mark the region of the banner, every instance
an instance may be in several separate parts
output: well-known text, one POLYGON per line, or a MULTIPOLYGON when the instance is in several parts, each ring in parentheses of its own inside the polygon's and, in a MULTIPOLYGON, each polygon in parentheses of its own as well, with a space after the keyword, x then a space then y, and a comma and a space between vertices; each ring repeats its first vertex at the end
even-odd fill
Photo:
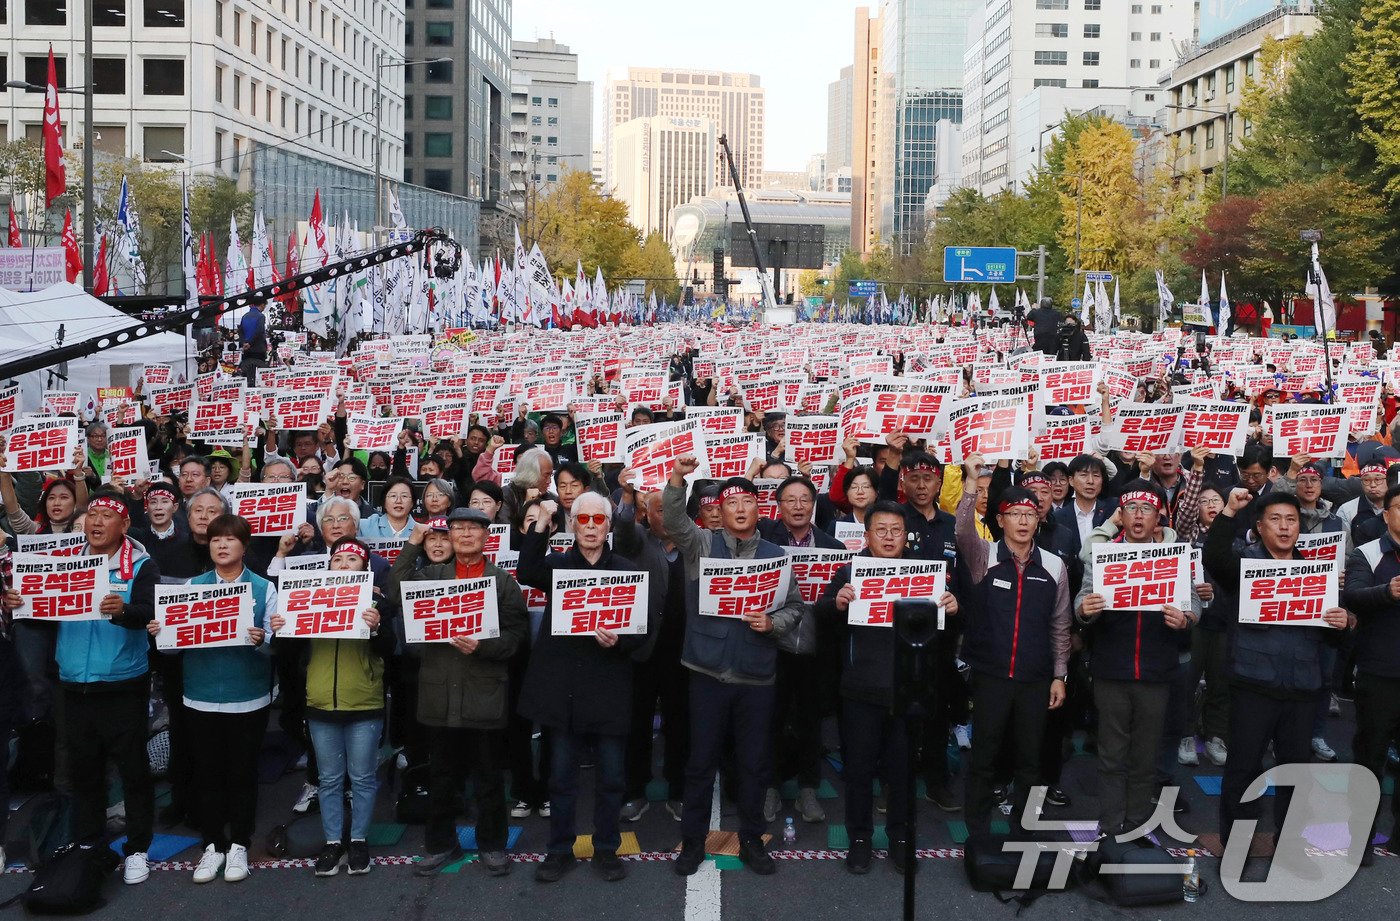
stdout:
POLYGON ((108 432, 108 458, 102 481, 109 483, 116 477, 121 477, 128 486, 149 477, 150 464, 144 428, 138 426, 123 428, 111 428, 108 432))
POLYGON ((391 453, 397 450, 399 436, 403 426, 403 418, 385 418, 365 416, 351 416, 347 420, 346 450, 387 451, 391 453))
POLYGON ((790 567, 785 558, 741 560, 701 558, 699 574, 699 613, 706 616, 739 617, 746 613, 770 613, 784 606, 789 591, 790 567))
POLYGON ((229 584, 185 585, 155 585, 155 618, 162 628, 155 638, 157 650, 225 647, 250 645, 247 633, 254 624, 252 583, 239 582, 229 584))
POLYGON ((284 431, 315 431, 334 413, 334 403, 331 396, 300 393, 280 393, 273 399, 271 414, 275 419, 277 429, 284 431))
POLYGON ((626 572, 555 569, 553 573, 550 619, 552 636, 578 636, 591 635, 599 628, 619 634, 645 635, 648 629, 648 603, 649 575, 645 572, 626 572))
POLYGON ((111 592, 107 558, 100 556, 80 556, 62 557, 40 554, 17 553, 12 556, 11 584, 26 603, 14 611, 14 618, 57 621, 88 621, 109 619, 97 611, 101 600, 111 592))
POLYGON ((981 454, 986 462, 1026 459, 1029 449, 1029 423, 1028 408, 1025 400, 1019 397, 975 397, 956 401, 948 415, 948 428, 951 439, 952 460, 959 463, 973 454, 981 454))
POLYGON ((791 464, 831 465, 840 463, 845 458, 840 436, 840 418, 834 416, 792 416, 787 419, 785 431, 787 442, 784 458, 791 464))
POLYGON ((405 581, 400 584, 405 638, 407 643, 432 643, 449 642, 452 638, 490 639, 500 637, 498 602, 494 577, 463 580, 405 581))
POLYGON ((1327 610, 1338 607, 1339 590, 1338 569, 1334 562, 1323 560, 1280 560, 1242 559, 1239 604, 1239 623, 1274 625, 1327 626, 1322 618, 1327 610))
POLYGON ((865 425, 871 434, 881 435, 903 432, 915 438, 929 436, 942 429, 950 398, 954 391, 953 386, 932 381, 902 377, 876 380, 871 381, 865 425))
MULTIPOLYGON (((944 562, 900 559, 882 559, 862 556, 852 559, 851 583, 857 595, 848 608, 847 624, 865 626, 892 627, 894 623, 894 605, 896 601, 906 599, 926 600, 936 604, 946 590, 946 571, 944 562)), ((939 629, 943 629, 944 615, 940 606, 939 615, 939 629)))
POLYGON ((279 536, 294 533, 306 519, 306 491, 304 483, 235 483, 224 489, 233 514, 247 521, 254 536, 279 536))
POLYGON ((79 444, 77 420, 73 418, 45 418, 19 422, 12 426, 6 437, 5 450, 6 463, 5 470, 11 474, 34 471, 72 469, 74 456, 79 444))
POLYGON ((1250 404, 1191 399, 1182 402, 1181 445, 1186 450, 1198 447, 1207 448, 1216 453, 1240 457, 1245 446, 1249 430, 1250 404))
POLYGON ((733 435, 705 436, 704 443, 710 478, 720 480, 735 477, 747 477, 752 463, 764 457, 764 436, 759 433, 733 435))
POLYGON ((1031 444, 1037 453, 1038 462, 1043 465, 1055 460, 1067 462, 1080 454, 1087 453, 1090 433, 1090 418, 1086 415, 1050 416, 1043 418, 1041 430, 1032 436, 1031 444))
POLYGON ((369 571, 327 571, 321 572, 278 573, 278 612, 285 620, 282 630, 277 632, 277 637, 342 639, 369 639, 370 630, 360 615, 369 605, 372 598, 373 573, 369 571))
POLYGON ((721 406, 686 406, 685 411, 685 419, 700 419, 702 431, 707 435, 742 434, 744 430, 744 412, 741 407, 721 406))
POLYGON ((825 590, 839 568, 852 560, 853 552, 848 550, 814 549, 783 547, 791 562, 792 578, 796 581, 805 603, 814 604, 825 590))
POLYGON ((1118 450, 1133 455, 1144 453, 1166 453, 1175 449, 1179 442, 1178 432, 1183 413, 1182 405, 1121 402, 1114 408, 1111 419, 1104 424, 1101 438, 1103 446, 1109 450, 1118 450))
POLYGON ((20 292, 42 291, 54 285, 68 282, 68 277, 65 247, 60 246, 47 247, 0 247, 0 288, 20 292))
POLYGON ((1160 610, 1168 604, 1185 611, 1190 609, 1192 588, 1189 545, 1150 543, 1135 544, 1107 542, 1092 545, 1094 574, 1093 591, 1104 598, 1108 611, 1160 610))
POLYGON ((581 458, 586 464, 595 461, 605 464, 618 464, 623 462, 623 435, 625 428, 624 414, 617 412, 603 412, 595 414, 577 416, 573 422, 581 458))
POLYGON ((24 554, 42 554, 61 557, 81 556, 86 545, 86 536, 83 531, 59 534, 21 535, 16 536, 18 552, 24 554))
POLYGON ((705 463, 704 439, 697 420, 686 420, 676 424, 664 423, 635 427, 625 431, 626 466, 634 470, 633 489, 639 492, 648 492, 661 489, 668 480, 675 458, 692 453, 699 459, 700 465, 690 479, 709 476, 705 463))
POLYGON ((1272 450, 1275 457, 1291 457, 1306 455, 1316 458, 1332 458, 1343 457, 1346 449, 1350 409, 1340 405, 1287 405, 1279 404, 1266 408, 1265 421, 1274 438, 1272 450))

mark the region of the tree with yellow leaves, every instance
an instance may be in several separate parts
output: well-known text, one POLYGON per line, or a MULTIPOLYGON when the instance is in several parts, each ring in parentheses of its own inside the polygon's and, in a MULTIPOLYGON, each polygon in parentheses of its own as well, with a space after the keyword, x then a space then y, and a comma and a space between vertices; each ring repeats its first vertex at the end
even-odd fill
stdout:
POLYGON ((1062 171, 1056 176, 1063 219, 1060 226, 1059 241, 1070 262, 1090 271, 1113 271, 1121 274, 1131 266, 1142 245, 1142 189, 1135 172, 1136 144, 1127 128, 1108 119, 1095 118, 1065 147, 1062 171))

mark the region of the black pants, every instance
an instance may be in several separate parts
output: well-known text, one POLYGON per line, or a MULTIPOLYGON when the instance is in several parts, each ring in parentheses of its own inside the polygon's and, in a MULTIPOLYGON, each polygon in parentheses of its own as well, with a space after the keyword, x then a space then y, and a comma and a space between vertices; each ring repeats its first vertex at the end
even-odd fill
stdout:
POLYGON ((114 764, 123 788, 128 838, 124 848, 127 855, 148 852, 153 837, 154 793, 147 752, 149 683, 143 679, 109 691, 84 693, 81 686, 64 686, 64 720, 62 731, 68 748, 74 796, 72 827, 75 842, 102 843, 105 834, 107 802, 107 762, 114 764))
POLYGON ((820 763, 822 756, 820 699, 822 692, 822 675, 817 657, 779 652, 775 685, 775 709, 773 721, 773 775, 768 785, 776 787, 784 780, 795 776, 800 787, 817 787, 821 779, 820 763))
POLYGON ((1166 707, 1156 773, 1156 784, 1158 788, 1175 785, 1178 764, 1177 757, 1181 740, 1188 736, 1194 737, 1194 732, 1190 727, 1190 714, 1193 709, 1194 691, 1197 685, 1190 683, 1193 665, 1189 662, 1179 662, 1177 670, 1169 685, 1169 695, 1166 707))
POLYGON ((1095 678, 1094 691, 1098 714, 1099 823, 1103 832, 1112 833, 1137 828, 1152 816, 1152 796, 1156 789, 1155 777, 1170 687, 1166 682, 1125 681, 1095 678))
POLYGON ((532 741, 534 722, 518 714, 519 697, 523 687, 529 652, 522 648, 509 662, 508 704, 509 714, 505 738, 505 754, 511 777, 511 795, 514 800, 523 802, 532 809, 538 809, 548 799, 547 782, 549 769, 552 759, 549 729, 541 727, 538 763, 532 741))
POLYGON ((1226 632, 1197 628, 1193 640, 1192 658, 1188 686, 1193 699, 1201 677, 1205 676, 1206 684, 1200 707, 1200 721, 1201 737, 1208 741, 1213 738, 1219 738, 1224 742, 1229 743, 1230 688, 1228 666, 1228 637, 1226 632))
POLYGON ((552 732, 552 760, 549 778, 551 809, 548 854, 572 855, 575 840, 580 758, 586 745, 592 746, 596 754, 593 846, 596 855, 615 854, 620 845, 619 817, 625 788, 624 759, 626 740, 621 736, 594 734, 579 734, 556 728, 552 732))
POLYGON ((687 767, 682 826, 683 838, 688 841, 703 841, 709 831, 715 778, 731 731, 734 745, 741 839, 760 839, 767 826, 763 813, 764 798, 771 771, 771 723, 774 706, 775 691, 773 685, 745 685, 724 683, 706 675, 691 672, 689 690, 691 742, 687 767))
POLYGON ((148 658, 160 682, 162 698, 165 702, 169 719, 169 738, 170 750, 166 778, 170 785, 172 807, 186 815, 190 820, 191 827, 196 827, 198 792, 194 789, 195 767, 190 721, 190 710, 185 706, 183 698, 183 656, 154 652, 148 658))
POLYGON ((462 792, 468 775, 472 778, 477 814, 476 836, 479 851, 503 851, 507 843, 507 812, 504 783, 504 734, 502 730, 479 730, 460 728, 428 727, 429 791, 428 817, 425 828, 425 847, 431 854, 451 850, 457 842, 454 805, 457 795, 462 792))
POLYGON ((968 685, 957 670, 956 659, 957 635, 945 635, 934 651, 934 678, 937 690, 932 713, 922 726, 924 735, 921 760, 921 769, 927 785, 931 787, 947 785, 949 779, 947 750, 950 727, 968 720, 968 685))
MULTIPOLYGON (((1303 699, 1279 699, 1241 685, 1230 687, 1229 730, 1231 734, 1229 756, 1225 764, 1220 805, 1220 825, 1222 841, 1228 841, 1235 819, 1259 819, 1262 815, 1261 797, 1247 803, 1240 802, 1242 795, 1263 769, 1263 759, 1268 743, 1273 741, 1276 764, 1307 763, 1311 760, 1311 730, 1315 716, 1316 701, 1314 695, 1303 699)), ((1276 829, 1281 831, 1294 791, 1291 786, 1281 785, 1274 790, 1273 809, 1276 829)))
POLYGON ((219 853, 227 852, 231 843, 249 848, 254 829, 257 803, 258 783, 257 763, 268 721, 268 707, 245 713, 217 713, 188 709, 187 737, 198 782, 189 807, 194 811, 205 848, 212 844, 219 853))
POLYGON ((906 824, 908 769, 908 743, 905 720, 894 716, 890 708, 845 697, 842 702, 841 729, 843 748, 843 764, 842 777, 846 794, 846 822, 850 838, 870 840, 874 832, 872 782, 879 776, 888 795, 886 818, 888 836, 892 840, 907 840, 906 824))
POLYGON ((674 656, 661 659, 655 656, 651 661, 637 666, 634 672, 632 716, 626 749, 626 800, 643 799, 652 774, 653 720, 659 704, 664 738, 663 776, 668 786, 668 799, 677 800, 683 795, 686 759, 689 747, 688 672, 674 656))
MULTIPOLYGON (((1392 739, 1400 734, 1400 679, 1377 676, 1362 672, 1357 674, 1355 680, 1356 731, 1353 747, 1355 761, 1371 771, 1379 784, 1385 780, 1388 748, 1392 739)), ((1400 831, 1400 795, 1392 794, 1391 807, 1395 822, 1391 835, 1393 840, 1400 831)))
POLYGON ((1030 788, 1039 782, 1040 751, 1048 712, 1050 680, 1021 681, 974 672, 972 685, 973 741, 967 779, 966 812, 969 827, 977 831, 985 831, 992 816, 995 765, 1004 746, 1011 746, 1014 751, 1013 776, 1016 786, 1016 816, 1020 817, 1030 788))
POLYGON ((396 748, 402 748, 409 768, 427 763, 427 731, 416 719, 420 668, 418 659, 410 655, 391 657, 386 664, 385 684, 390 688, 388 732, 389 743, 396 748))
POLYGON ((256 386, 256 370, 267 366, 266 356, 258 356, 245 353, 240 362, 238 373, 246 379, 249 386, 256 386))
POLYGON ((281 703, 279 714, 279 726, 288 737, 298 740, 304 747, 307 758, 305 782, 313 786, 319 786, 319 775, 315 754, 306 721, 306 692, 307 670, 302 643, 273 644, 273 652, 281 703))
POLYGON ((4 808, 0 809, 0 842, 4 842, 9 812, 9 776, 8 765, 9 743, 15 727, 11 718, 0 713, 0 752, 4 752, 5 764, 0 764, 0 802, 4 808))

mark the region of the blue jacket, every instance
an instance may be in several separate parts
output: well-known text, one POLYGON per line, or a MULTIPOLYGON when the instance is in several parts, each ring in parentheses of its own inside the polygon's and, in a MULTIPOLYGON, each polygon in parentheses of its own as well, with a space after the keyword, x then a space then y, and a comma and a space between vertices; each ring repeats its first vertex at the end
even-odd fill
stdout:
MULTIPOLYGON (((188 700, 211 704, 230 704, 254 702, 271 694, 273 674, 269 642, 264 642, 260 647, 232 646, 189 650, 183 654, 183 694, 188 700)), ((253 626, 265 629, 268 612, 266 606, 270 582, 245 568, 238 581, 251 584, 253 600, 253 626)), ((217 573, 211 571, 188 580, 190 585, 209 585, 218 583, 217 573)))
POLYGON ((122 613, 107 620, 65 622, 58 625, 56 655, 61 681, 66 684, 81 685, 88 690, 100 690, 102 685, 130 682, 147 674, 149 642, 145 627, 154 618, 154 586, 160 582, 159 567, 141 545, 128 537, 132 550, 132 579, 122 580, 119 568, 120 552, 112 557, 109 569, 111 591, 123 600, 125 607, 122 613))

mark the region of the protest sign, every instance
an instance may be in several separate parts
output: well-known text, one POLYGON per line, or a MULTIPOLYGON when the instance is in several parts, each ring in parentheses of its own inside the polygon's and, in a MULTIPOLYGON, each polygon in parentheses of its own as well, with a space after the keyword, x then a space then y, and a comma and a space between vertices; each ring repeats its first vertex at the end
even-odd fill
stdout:
POLYGON ((76 556, 64 557, 42 554, 15 553, 12 557, 11 585, 26 602, 13 612, 15 618, 31 618, 36 620, 63 621, 106 620, 98 611, 101 600, 111 592, 107 558, 100 556, 76 556))
POLYGON ((1121 402, 1114 408, 1111 419, 1105 424, 1101 436, 1105 448, 1134 455, 1141 453, 1163 453, 1176 449, 1183 410, 1182 406, 1167 404, 1121 402))
POLYGON ((834 537, 844 545, 849 551, 858 552, 865 549, 866 542, 864 525, 857 522, 836 522, 834 528, 834 537))
POLYGON ((1273 455, 1284 458, 1306 455, 1316 458, 1344 457, 1347 442, 1349 415, 1349 407, 1337 405, 1289 405, 1277 404, 1267 408, 1265 418, 1273 439, 1273 455))
POLYGON ((422 414, 424 432, 428 438, 443 441, 465 437, 469 428, 472 405, 470 399, 452 400, 435 400, 424 406, 422 414))
POLYGON ((1302 557, 1309 560, 1332 561, 1337 568, 1338 572, 1342 571, 1344 561, 1345 531, 1340 531, 1300 534, 1295 547, 1302 557))
POLYGON ((1132 543, 1105 542, 1093 545, 1093 591, 1103 597, 1108 611, 1161 610, 1166 604, 1188 611, 1192 589, 1190 569, 1190 548, 1188 544, 1132 543))
POLYGON ((155 585, 155 619, 162 626, 155 638, 157 650, 176 650, 250 645, 247 632, 255 624, 251 582, 237 582, 224 584, 192 585, 155 585))
POLYGON ((710 478, 720 480, 732 477, 747 477, 752 463, 763 458, 764 435, 743 433, 734 435, 706 436, 704 442, 710 478))
POLYGON ((948 416, 948 428, 953 462, 959 462, 974 454, 981 454, 985 461, 992 462, 1004 459, 1013 460, 1026 459, 1029 448, 1029 434, 1028 409, 1024 400, 1018 397, 975 397, 954 402, 948 416))
POLYGON ((827 465, 840 463, 844 457, 840 435, 840 419, 836 416, 792 416, 787 419, 785 431, 787 442, 784 459, 793 464, 827 465))
POLYGON ((280 393, 276 395, 272 403, 271 414, 274 418, 278 429, 284 431, 296 431, 317 430, 322 423, 327 421, 334 411, 334 402, 330 396, 302 392, 280 393))
POLYGON ((1315 626, 1326 626, 1323 617, 1327 610, 1338 607, 1339 588, 1338 569, 1335 562, 1326 560, 1297 560, 1241 559, 1240 566, 1239 623, 1246 624, 1315 626))
POLYGON ((164 385, 170 383, 172 379, 172 366, 168 364, 145 364, 141 374, 144 388, 149 388, 154 385, 164 385))
POLYGON ((812 605, 816 602, 841 566, 851 561, 854 552, 847 550, 794 548, 789 546, 783 548, 791 561, 792 578, 798 586, 805 602, 812 605))
POLYGON ((742 434, 744 430, 744 413, 742 407, 720 406, 686 406, 685 411, 685 419, 700 419, 702 431, 707 435, 716 434, 742 434))
POLYGON ((294 533, 306 519, 306 487, 304 483, 236 483, 227 487, 226 492, 233 514, 245 520, 249 525, 253 536, 279 536, 294 533))
MULTIPOLYGON (((862 556, 852 559, 851 582, 856 594, 848 609, 847 622, 852 625, 890 627, 894 625, 894 603, 905 598, 923 600, 936 604, 945 592, 946 580, 946 565, 940 561, 882 559, 862 556)), ((943 628, 943 611, 939 610, 939 629, 943 628)))
POLYGON ((76 391, 67 391, 45 390, 42 396, 42 405, 45 411, 60 415, 76 413, 82 394, 76 391))
POLYGON ((1042 417, 1040 430, 1032 438, 1032 446, 1037 453, 1038 462, 1043 465, 1055 460, 1067 462, 1080 454, 1086 453, 1090 432, 1090 419, 1085 415, 1042 417))
POLYGON ((102 478, 104 482, 111 482, 115 478, 120 478, 129 486, 148 477, 150 464, 144 427, 110 428, 108 432, 108 459, 102 478))
POLYGON ((307 554, 284 558, 284 570, 297 571, 316 571, 328 569, 330 558, 329 552, 320 554, 307 554))
POLYGON ((52 556, 68 557, 81 555, 86 545, 86 535, 81 531, 55 534, 16 535, 18 553, 25 554, 46 554, 52 556))
POLYGON ((1041 391, 1042 406, 1088 404, 1098 401, 1096 390, 1099 379, 1099 364, 1095 362, 1051 362, 1036 367, 1041 391))
POLYGON ((784 558, 737 560, 730 559, 701 558, 699 572, 699 613, 706 616, 739 617, 746 613, 766 614, 778 610, 786 603, 791 575, 788 560, 784 558))
POLYGON ((45 418, 18 422, 12 426, 5 440, 6 472, 11 474, 47 470, 68 470, 73 468, 73 460, 79 441, 77 420, 72 418, 45 418))
POLYGON ((491 639, 500 636, 498 603, 494 577, 460 580, 404 581, 400 585, 405 639, 409 643, 432 643, 447 642, 454 638, 491 639))
POLYGON ((360 614, 371 604, 374 573, 367 571, 284 572, 278 575, 278 612, 285 620, 283 628, 277 632, 277 637, 368 639, 370 632, 360 614))
POLYGON ((877 378, 871 381, 865 426, 870 433, 882 436, 902 431, 914 437, 928 436, 942 428, 954 388, 946 384, 914 378, 896 377, 892 378, 877 378))
POLYGON ((145 395, 150 403, 154 416, 171 416, 183 413, 188 413, 194 397, 194 384, 171 384, 169 385, 145 388, 145 395))
POLYGON ((589 415, 581 415, 575 418, 574 427, 581 458, 585 463, 596 462, 607 464, 623 463, 623 433, 626 427, 623 413, 607 411, 589 415))
POLYGON ((676 457, 694 454, 701 464, 689 479, 709 476, 705 463, 704 437, 698 420, 689 419, 676 424, 664 423, 635 427, 625 431, 626 466, 634 471, 633 488, 640 492, 658 491, 665 485, 676 457))
POLYGON ((649 574, 644 572, 604 571, 556 569, 553 573, 550 619, 552 636, 592 635, 597 629, 604 629, 620 634, 645 634, 648 629, 648 600, 649 574))
POLYGON ((346 446, 348 450, 384 451, 393 452, 398 448, 398 439, 403 427, 403 418, 385 418, 365 416, 350 416, 347 420, 347 431, 346 446))
POLYGON ((1198 447, 1208 448, 1211 452, 1239 457, 1243 451, 1248 435, 1251 405, 1244 403, 1234 403, 1209 400, 1189 399, 1182 403, 1181 446, 1187 450, 1198 447))
POLYGON ((14 423, 18 412, 20 385, 16 384, 8 387, 0 388, 0 432, 8 431, 14 423))
POLYGON ((204 440, 217 439, 241 439, 244 431, 245 415, 245 403, 240 393, 239 398, 230 400, 212 399, 208 400, 198 399, 191 405, 189 420, 191 437, 204 440))
POLYGON ((392 565, 397 559, 407 541, 407 538, 371 538, 363 540, 371 553, 379 556, 392 565))

